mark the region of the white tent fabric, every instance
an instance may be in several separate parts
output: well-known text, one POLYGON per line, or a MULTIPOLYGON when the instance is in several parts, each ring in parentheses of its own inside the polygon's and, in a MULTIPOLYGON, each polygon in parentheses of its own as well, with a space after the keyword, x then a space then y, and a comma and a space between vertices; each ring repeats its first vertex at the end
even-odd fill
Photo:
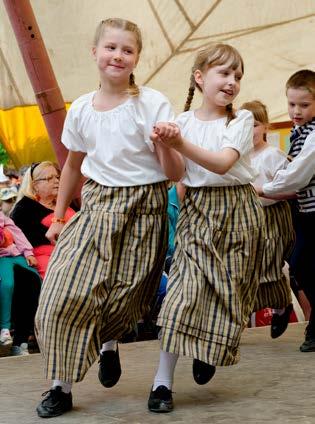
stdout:
MULTIPOLYGON (((108 17, 122 17, 136 22, 143 32, 144 49, 135 74, 137 84, 146 84, 163 92, 169 97, 177 112, 181 111, 186 98, 191 68, 196 50, 214 41, 223 41, 235 46, 243 56, 245 64, 245 73, 236 106, 245 101, 260 99, 267 105, 272 122, 287 120, 285 92, 285 82, 292 73, 303 68, 315 69, 315 0, 94 0, 32 0, 31 4, 38 23, 59 85, 65 100, 71 102, 80 95, 98 87, 98 76, 90 51, 94 30, 99 21, 108 17)), ((3 2, 0 7, 0 108, 9 108, 19 105, 36 104, 35 99, 3 2)))

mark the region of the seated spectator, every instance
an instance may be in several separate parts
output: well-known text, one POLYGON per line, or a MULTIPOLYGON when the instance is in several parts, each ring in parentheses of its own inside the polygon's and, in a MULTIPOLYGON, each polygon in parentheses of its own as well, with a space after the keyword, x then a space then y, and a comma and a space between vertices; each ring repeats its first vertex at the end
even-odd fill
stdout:
POLYGON ((20 182, 19 172, 14 169, 10 168, 6 168, 5 170, 5 174, 9 179, 10 182, 9 183, 10 187, 14 187, 17 189, 19 189, 21 180, 20 182))
POLYGON ((7 216, 9 216, 10 212, 14 205, 17 197, 17 189, 14 187, 10 187, 6 188, 1 188, 0 191, 0 208, 3 213, 7 216))
POLYGON ((4 164, 0 164, 0 188, 4 188, 9 186, 10 184, 10 179, 4 174, 3 165, 4 164))
MULTIPOLYGON (((60 171, 57 165, 48 161, 35 163, 26 171, 23 179, 18 196, 17 201, 11 213, 11 216, 16 225, 21 229, 34 248, 34 254, 37 261, 37 270, 43 279, 48 265, 48 262, 54 247, 46 237, 46 233, 52 221, 59 185, 60 171)), ((70 219, 75 213, 73 209, 68 208, 65 217, 66 221, 70 219)))
MULTIPOLYGON (((14 275, 14 267, 18 266, 26 270, 36 274, 37 296, 30 301, 37 304, 40 288, 41 281, 39 275, 34 267, 37 262, 33 253, 32 247, 20 229, 16 226, 12 220, 0 212, 0 326, 1 330, 0 337, 0 344, 5 345, 12 343, 10 331, 11 327, 11 316, 12 302, 15 284, 14 275)), ((15 330, 12 349, 12 354, 15 355, 26 353, 30 327, 29 325, 24 332, 19 326, 15 326, 15 330)), ((31 307, 28 303, 29 299, 22 298, 21 303, 26 302, 32 312, 31 320, 34 321, 36 309, 31 307)), ((28 321, 28 317, 23 314, 22 319, 18 322, 28 321)), ((24 281, 24 285, 28 286, 28 281, 24 281)), ((20 311, 17 311, 18 316, 20 311)))

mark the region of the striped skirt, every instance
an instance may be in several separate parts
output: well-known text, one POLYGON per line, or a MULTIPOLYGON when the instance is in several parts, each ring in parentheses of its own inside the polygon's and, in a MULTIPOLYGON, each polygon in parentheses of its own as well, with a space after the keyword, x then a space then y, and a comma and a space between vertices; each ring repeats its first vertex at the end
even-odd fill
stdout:
POLYGON ((45 362, 46 378, 72 382, 82 380, 86 372, 98 356, 101 344, 112 339, 118 339, 133 326, 146 312, 159 284, 167 247, 167 183, 163 182, 150 185, 127 187, 104 187, 90 180, 85 183, 82 193, 82 208, 69 222, 61 233, 48 267, 41 294, 36 319, 36 331, 38 340, 45 362))
POLYGON ((255 302, 254 311, 257 311, 267 307, 279 309, 287 306, 292 302, 290 284, 283 272, 284 262, 289 256, 294 245, 295 237, 290 207, 287 201, 282 201, 263 208, 265 216, 266 227, 265 230, 265 247, 260 278, 260 284, 257 293, 257 297, 255 302))
POLYGON ((161 325, 161 348, 166 351, 192 357, 213 365, 231 365, 239 361, 239 344, 242 331, 253 307, 259 282, 259 273, 263 251, 264 233, 264 221, 262 208, 254 189, 249 185, 244 186, 188 188, 181 210, 177 227, 175 252, 170 274, 166 297, 162 306, 157 325, 161 325))

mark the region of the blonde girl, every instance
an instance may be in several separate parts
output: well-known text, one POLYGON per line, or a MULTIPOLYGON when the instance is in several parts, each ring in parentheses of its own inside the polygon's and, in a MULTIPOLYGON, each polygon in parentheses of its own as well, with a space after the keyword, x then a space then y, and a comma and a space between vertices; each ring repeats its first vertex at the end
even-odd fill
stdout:
POLYGON ((52 387, 37 408, 39 417, 54 417, 72 409, 71 382, 80 382, 101 351, 99 378, 104 387, 111 387, 118 382, 121 372, 117 341, 127 331, 145 314, 159 283, 167 246, 167 179, 179 180, 184 173, 184 163, 180 154, 172 148, 152 142, 150 138, 154 124, 158 121, 173 120, 173 115, 169 102, 161 93, 146 87, 138 87, 135 82, 134 72, 142 47, 141 32, 135 23, 116 18, 103 21, 97 27, 92 51, 100 76, 100 88, 78 98, 72 105, 67 115, 61 140, 70 151, 61 175, 59 192, 52 225, 46 236, 54 242, 58 239, 43 285, 37 317, 37 333, 45 364, 46 377, 53 380, 52 387), (64 214, 83 173, 87 180, 82 191, 82 210, 64 227, 64 214))
POLYGON ((237 50, 227 44, 215 44, 199 52, 192 70, 189 92, 184 112, 176 120, 177 124, 163 123, 157 124, 155 134, 156 142, 173 148, 183 155, 186 161, 186 174, 182 180, 187 189, 178 221, 175 250, 166 297, 157 322, 161 327, 161 347, 159 367, 155 377, 148 404, 149 409, 154 412, 168 412, 173 409, 172 390, 173 376, 178 354, 193 357, 193 376, 198 385, 207 383, 215 373, 216 366, 233 365, 239 361, 239 344, 242 330, 255 301, 263 244, 263 215, 259 200, 251 184, 254 178, 254 172, 250 165, 249 154, 253 144, 253 118, 251 113, 245 110, 234 112, 232 104, 239 92, 244 69, 243 61, 237 50), (189 110, 196 86, 202 93, 202 104, 195 110, 189 110), (169 127, 176 128, 175 135, 164 134, 169 127))
MULTIPOLYGON (((286 277, 283 271, 284 261, 287 260, 293 248, 295 236, 289 203, 286 200, 280 201, 269 199, 261 198, 266 223, 265 232, 265 248, 260 277, 260 282, 254 308, 254 312, 268 307, 278 310, 273 314, 271 326, 271 338, 277 338, 286 330, 293 307, 289 282, 286 277)), ((265 105, 259 101, 253 101, 244 103, 240 108, 252 111, 254 118, 254 133, 253 140, 254 146, 250 154, 252 166, 257 170, 258 175, 253 184, 259 185, 272 181, 278 170, 285 169, 289 162, 285 153, 269 144, 266 139, 269 124, 268 113, 265 105)))

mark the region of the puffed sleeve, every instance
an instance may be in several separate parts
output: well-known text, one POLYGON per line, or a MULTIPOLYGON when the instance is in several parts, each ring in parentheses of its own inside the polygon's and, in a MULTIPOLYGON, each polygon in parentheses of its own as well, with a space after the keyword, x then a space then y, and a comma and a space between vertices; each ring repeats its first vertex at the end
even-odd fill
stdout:
POLYGON ((230 147, 238 151, 241 156, 247 154, 253 147, 253 136, 254 120, 253 116, 251 112, 244 109, 245 110, 239 110, 236 114, 236 118, 231 121, 227 127, 223 130, 222 139, 222 148, 230 147))
POLYGON ((82 137, 80 134, 78 129, 80 116, 83 112, 80 106, 80 102, 75 101, 70 107, 67 113, 63 129, 61 140, 67 149, 76 152, 87 152, 86 147, 82 137))
POLYGON ((148 145, 151 151, 154 151, 154 145, 150 138, 154 125, 158 122, 174 122, 174 113, 171 105, 167 97, 158 91, 147 87, 142 87, 138 103, 139 110, 138 117, 138 124, 143 127, 144 139, 148 145))

